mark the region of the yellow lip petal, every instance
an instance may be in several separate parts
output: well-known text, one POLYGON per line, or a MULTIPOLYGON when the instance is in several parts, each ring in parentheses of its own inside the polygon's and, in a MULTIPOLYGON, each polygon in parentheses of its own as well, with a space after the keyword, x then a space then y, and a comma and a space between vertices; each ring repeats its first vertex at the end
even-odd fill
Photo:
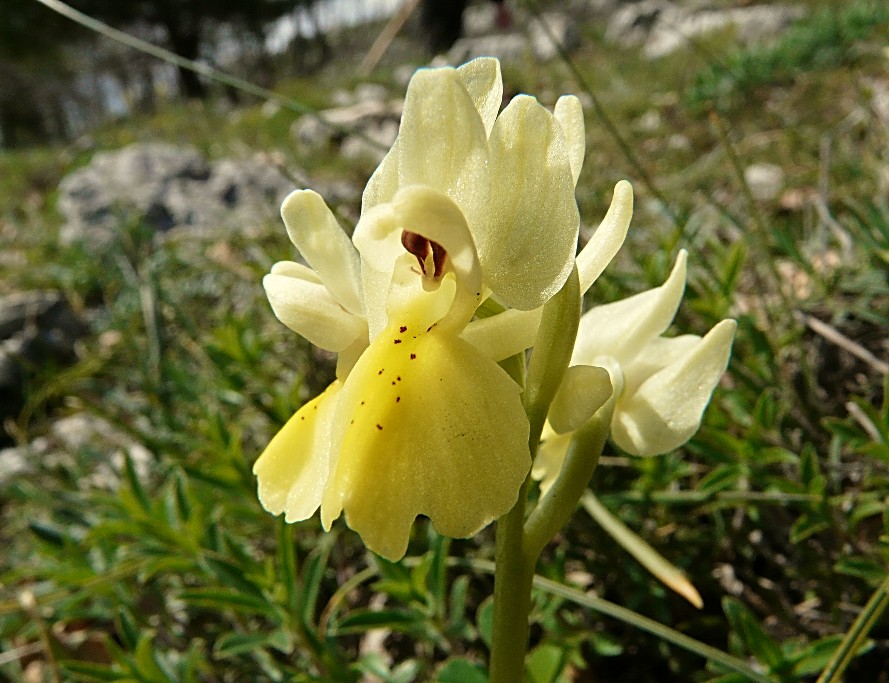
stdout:
POLYGON ((521 404, 519 387, 495 364, 458 337, 435 330, 415 329, 410 318, 392 325, 368 349, 351 372, 345 384, 335 420, 343 424, 343 441, 335 447, 340 454, 322 501, 322 522, 327 526, 344 510, 348 525, 360 534, 370 550, 395 561, 406 552, 411 525, 417 515, 428 515, 439 532, 452 537, 467 537, 510 509, 531 464, 527 443, 529 426, 521 404))
POLYGON ((333 416, 342 384, 336 380, 320 395, 303 406, 279 431, 254 464, 253 473, 258 477, 258 496, 264 508, 275 515, 286 512, 286 521, 291 522, 307 519, 318 509, 330 469, 331 420, 333 416))

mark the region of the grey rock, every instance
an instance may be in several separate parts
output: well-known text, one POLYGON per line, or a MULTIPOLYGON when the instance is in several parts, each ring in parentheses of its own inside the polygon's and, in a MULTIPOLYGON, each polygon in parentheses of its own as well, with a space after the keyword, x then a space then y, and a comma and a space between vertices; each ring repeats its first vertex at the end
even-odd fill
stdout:
POLYGON ((144 481, 148 477, 153 457, 148 449, 104 419, 87 413, 79 413, 59 419, 52 423, 48 434, 37 438, 25 445, 0 450, 0 486, 19 476, 30 474, 40 469, 47 470, 63 467, 89 471, 87 475, 77 479, 80 489, 100 488, 114 490, 119 487, 125 476, 125 460, 129 457, 139 478, 144 481))
POLYGON ((529 54, 530 48, 526 34, 518 32, 509 32, 477 37, 467 37, 459 39, 448 52, 447 61, 451 64, 461 64, 474 58, 482 56, 492 56, 497 58, 502 62, 517 62, 529 54))
POLYGON ((528 33, 532 51, 537 59, 544 62, 555 58, 562 52, 571 53, 580 46, 581 38, 577 22, 567 15, 560 12, 546 12, 532 19, 528 26, 528 33))
POLYGON ((389 101, 389 92, 388 88, 380 84, 372 83, 362 83, 355 88, 353 97, 355 102, 364 102, 373 101, 383 103, 389 101))
POLYGON ((744 178, 753 197, 760 201, 771 201, 778 197, 784 187, 785 174, 782 168, 774 164, 766 163, 759 163, 748 166, 744 171, 744 178))
POLYGON ((33 459, 28 457, 28 449, 21 447, 11 447, 9 448, 0 449, 0 486, 14 479, 19 475, 24 474, 32 470, 33 459))
POLYGON ((713 7, 701 0, 679 3, 668 0, 642 0, 620 7, 611 17, 606 32, 606 39, 624 46, 641 46, 645 55, 652 59, 664 56, 684 47, 692 40, 711 32, 729 27, 734 29, 736 38, 742 43, 756 42, 777 34, 792 21, 803 15, 804 11, 801 7, 778 5, 760 5, 724 9, 713 7))
POLYGON ((355 89, 356 104, 320 111, 320 116, 308 115, 300 118, 291 128, 291 135, 310 150, 320 150, 330 146, 339 147, 339 153, 349 159, 366 158, 379 162, 394 142, 404 104, 403 99, 389 100, 385 97, 386 89, 372 84, 365 84, 355 89))
POLYGON ((58 207, 66 220, 60 234, 64 244, 88 239, 92 248, 101 247, 111 242, 127 222, 135 221, 146 225, 157 234, 178 228, 236 229, 274 218, 280 202, 292 188, 292 183, 268 163, 254 159, 209 161, 193 148, 154 143, 138 143, 119 150, 96 154, 89 164, 66 177, 60 184, 58 207))

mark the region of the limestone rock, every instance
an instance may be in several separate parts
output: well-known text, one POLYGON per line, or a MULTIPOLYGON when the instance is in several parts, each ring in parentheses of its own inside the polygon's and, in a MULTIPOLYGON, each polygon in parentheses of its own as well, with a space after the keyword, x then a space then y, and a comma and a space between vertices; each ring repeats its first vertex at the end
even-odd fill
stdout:
POLYGON ((606 39, 624 46, 641 46, 645 55, 651 59, 662 57, 686 46, 691 40, 717 30, 732 27, 738 40, 742 43, 755 42, 777 34, 791 22, 804 14, 802 7, 779 5, 755 5, 725 9, 711 6, 708 2, 699 0, 681 3, 668 0, 642 0, 620 7, 610 18, 606 32, 606 39))
POLYGON ((281 201, 294 186, 272 164, 257 159, 209 161, 193 148, 157 143, 137 143, 119 150, 97 153, 88 165, 68 175, 60 184, 58 206, 65 219, 60 235, 64 244, 89 239, 91 249, 107 245, 128 222, 142 223, 158 234, 181 227, 217 230, 236 229, 274 219, 281 201))
POLYGON ((761 201, 771 201, 778 197, 784 187, 784 170, 775 164, 763 163, 749 165, 744 171, 744 178, 754 199, 761 201))

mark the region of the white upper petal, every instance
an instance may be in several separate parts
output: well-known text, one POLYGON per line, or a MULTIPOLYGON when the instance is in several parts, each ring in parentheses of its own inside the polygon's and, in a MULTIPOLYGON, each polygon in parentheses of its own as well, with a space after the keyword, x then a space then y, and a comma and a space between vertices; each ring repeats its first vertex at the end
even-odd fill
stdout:
POLYGON ((703 413, 719 380, 727 366, 736 325, 734 320, 724 320, 718 324, 686 354, 650 377, 633 393, 621 397, 612 424, 612 438, 623 449, 635 455, 658 455, 674 449, 686 442, 699 428, 703 413))
POLYGON ((502 103, 503 89, 500 64, 496 58, 488 57, 480 57, 460 66, 457 70, 483 122, 486 135, 490 134, 502 103))
POLYGON ((590 364, 597 356, 612 356, 622 365, 627 365, 650 342, 665 331, 673 320, 684 291, 686 271, 686 251, 679 252, 673 271, 664 285, 616 302, 595 307, 581 317, 577 340, 572 358, 572 364, 590 364))
POLYGON ((334 298, 347 310, 356 315, 364 314, 360 290, 360 264, 357 250, 320 195, 311 190, 299 190, 290 194, 282 203, 281 214, 292 242, 315 271, 334 298))
POLYGON ((471 221, 486 282, 509 306, 528 311, 542 305, 560 289, 574 265, 579 219, 565 136, 555 118, 532 97, 522 95, 513 99, 496 121, 490 140, 493 171, 492 190, 486 206, 488 220, 482 225, 471 221))
POLYGON ((549 423, 556 433, 561 434, 575 431, 584 425, 608 400, 612 395, 613 389, 609 373, 605 368, 588 365, 570 366, 566 371, 561 384, 551 404, 548 416, 549 423))
POLYGON ((585 294, 617 253, 626 238, 633 211, 633 192, 630 183, 622 180, 615 186, 612 201, 606 215, 589 241, 578 255, 576 261, 580 282, 581 293, 585 294))
POLYGON ((471 321, 459 336, 477 348, 486 356, 497 362, 524 351, 534 345, 542 314, 542 307, 529 311, 521 311, 514 309, 508 309, 496 315, 471 321))
POLYGON ((585 126, 582 107, 578 98, 572 95, 566 95, 559 98, 554 109, 554 116, 562 128, 567 144, 568 154, 574 185, 576 186, 582 167, 585 154, 585 126))
POLYGON ((633 361, 623 368, 625 380, 625 390, 628 395, 635 392, 642 383, 650 377, 664 368, 679 361, 694 350, 701 340, 701 336, 688 334, 670 338, 658 337, 648 343, 642 351, 635 357, 633 361))
POLYGON ((460 75, 453 68, 423 69, 415 74, 408 87, 398 141, 398 188, 421 184, 444 193, 457 203, 471 226, 484 218, 489 190, 488 147, 484 123, 460 75))
POLYGON ((364 319, 348 312, 338 303, 323 284, 300 278, 278 273, 270 273, 263 278, 263 285, 275 315, 288 327, 319 347, 336 352, 342 351, 366 334, 367 327, 364 319))
POLYGON ((369 179, 362 196, 362 206, 361 211, 362 215, 367 211, 375 206, 390 200, 398 189, 399 146, 399 139, 397 138, 380 164, 369 179))

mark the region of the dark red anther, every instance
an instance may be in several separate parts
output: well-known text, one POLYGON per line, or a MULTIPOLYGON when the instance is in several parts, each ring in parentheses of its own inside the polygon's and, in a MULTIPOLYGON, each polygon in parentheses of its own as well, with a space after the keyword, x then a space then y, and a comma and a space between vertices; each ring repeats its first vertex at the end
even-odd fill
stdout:
POLYGON ((418 234, 406 230, 402 232, 401 241, 407 252, 413 254, 417 259, 424 275, 426 274, 425 264, 425 260, 428 254, 430 246, 430 241, 418 234))
POLYGON ((428 275, 426 271, 426 259, 429 255, 431 248, 434 266, 434 272, 433 276, 437 278, 441 276, 443 272, 447 257, 447 252, 441 245, 422 236, 416 233, 404 230, 401 237, 401 241, 406 251, 414 255, 417 259, 421 269, 424 275, 428 275))
POLYGON ((434 277, 439 278, 442 274, 447 256, 447 253, 443 247, 434 241, 430 241, 433 255, 434 269, 434 277))

